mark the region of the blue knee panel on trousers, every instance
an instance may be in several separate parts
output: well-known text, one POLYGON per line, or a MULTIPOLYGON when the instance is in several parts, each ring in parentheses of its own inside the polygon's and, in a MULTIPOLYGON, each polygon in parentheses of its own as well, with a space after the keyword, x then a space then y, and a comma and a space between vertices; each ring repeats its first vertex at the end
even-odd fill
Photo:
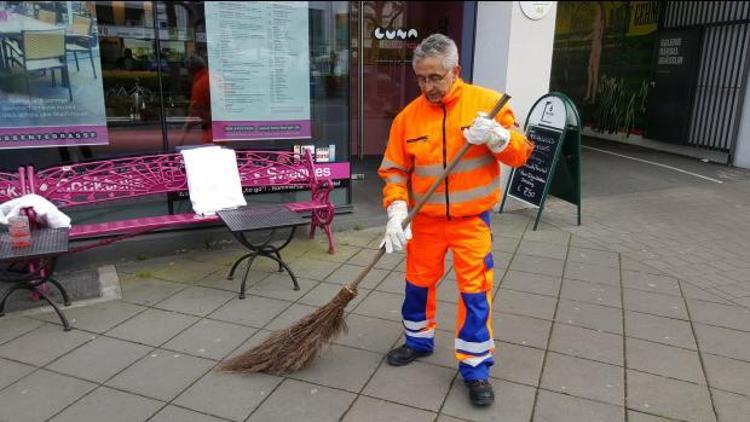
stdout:
MULTIPOLYGON (((415 322, 427 320, 426 314, 427 300, 429 289, 425 287, 420 287, 412 284, 406 279, 405 296, 402 308, 402 318, 407 321, 413 321, 415 322)), ((416 337, 409 336, 408 333, 413 331, 405 327, 405 340, 407 346, 417 351, 432 351, 434 348, 434 338, 416 337)))
POLYGON ((460 293, 466 310, 466 315, 464 323, 459 332, 458 337, 462 340, 472 342, 482 342, 490 340, 489 332, 487 328, 487 321, 489 317, 489 305, 487 301, 487 292, 482 292, 478 293, 460 293))

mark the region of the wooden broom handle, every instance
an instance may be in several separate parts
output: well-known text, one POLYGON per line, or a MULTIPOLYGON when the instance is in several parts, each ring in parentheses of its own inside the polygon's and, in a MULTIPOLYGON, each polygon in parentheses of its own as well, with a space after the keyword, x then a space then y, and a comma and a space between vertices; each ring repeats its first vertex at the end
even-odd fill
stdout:
MULTIPOLYGON (((430 187, 409 213, 406 218, 402 223, 402 228, 405 229, 421 209, 456 166, 463 157, 473 145, 467 142, 460 150, 454 158, 450 161, 441 174, 430 187)), ((363 280, 385 253, 385 247, 381 247, 371 262, 356 278, 348 287, 352 290, 356 290, 361 281, 363 280)), ((511 98, 507 93, 503 95, 486 117, 493 120, 503 107, 511 98)))

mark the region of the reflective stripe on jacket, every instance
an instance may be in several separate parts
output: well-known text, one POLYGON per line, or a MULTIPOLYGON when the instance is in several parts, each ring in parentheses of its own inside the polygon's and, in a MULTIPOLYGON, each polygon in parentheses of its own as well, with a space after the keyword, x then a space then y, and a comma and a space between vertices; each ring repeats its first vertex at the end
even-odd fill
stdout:
MULTIPOLYGON (((385 182, 383 193, 383 206, 387 207, 393 200, 406 200, 412 207, 427 190, 465 143, 462 129, 470 126, 480 112, 489 112, 497 102, 501 95, 495 91, 465 83, 459 78, 444 97, 442 104, 431 104, 423 94, 410 103, 397 115, 392 124, 388 144, 378 173, 385 182)), ((421 213, 432 216, 462 216, 477 215, 491 208, 500 198, 499 180, 500 174, 499 161, 512 167, 519 167, 525 163, 534 147, 522 133, 515 131, 516 119, 511 109, 506 105, 495 118, 506 128, 511 129, 511 138, 507 147, 500 154, 494 154, 485 146, 475 146, 470 149, 451 174, 422 209, 421 213)))

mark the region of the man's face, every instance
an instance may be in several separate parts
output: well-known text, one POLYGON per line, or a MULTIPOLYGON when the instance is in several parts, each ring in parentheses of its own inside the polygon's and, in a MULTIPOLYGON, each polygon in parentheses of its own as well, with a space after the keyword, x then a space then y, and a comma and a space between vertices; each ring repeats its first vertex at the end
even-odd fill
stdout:
POLYGON ((424 59, 418 60, 415 64, 415 74, 417 82, 422 93, 431 103, 437 104, 441 103, 443 96, 447 93, 460 72, 460 66, 456 65, 453 69, 447 70, 443 68, 442 58, 436 57, 428 57, 424 59))

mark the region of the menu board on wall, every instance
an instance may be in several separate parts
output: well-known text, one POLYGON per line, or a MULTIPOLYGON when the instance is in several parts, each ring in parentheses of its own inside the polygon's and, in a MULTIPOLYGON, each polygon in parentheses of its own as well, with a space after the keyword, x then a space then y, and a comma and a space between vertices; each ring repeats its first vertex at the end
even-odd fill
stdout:
POLYGON ((311 137, 310 110, 310 81, 308 19, 308 2, 239 2, 219 1, 205 3, 206 31, 208 50, 213 137, 215 141, 271 139, 294 139, 311 137))
POLYGON ((0 38, 3 42, 3 50, 0 56, 0 149, 8 149, 107 144, 108 140, 95 12, 92 2, 80 1, 62 2, 0 2, 0 38))

